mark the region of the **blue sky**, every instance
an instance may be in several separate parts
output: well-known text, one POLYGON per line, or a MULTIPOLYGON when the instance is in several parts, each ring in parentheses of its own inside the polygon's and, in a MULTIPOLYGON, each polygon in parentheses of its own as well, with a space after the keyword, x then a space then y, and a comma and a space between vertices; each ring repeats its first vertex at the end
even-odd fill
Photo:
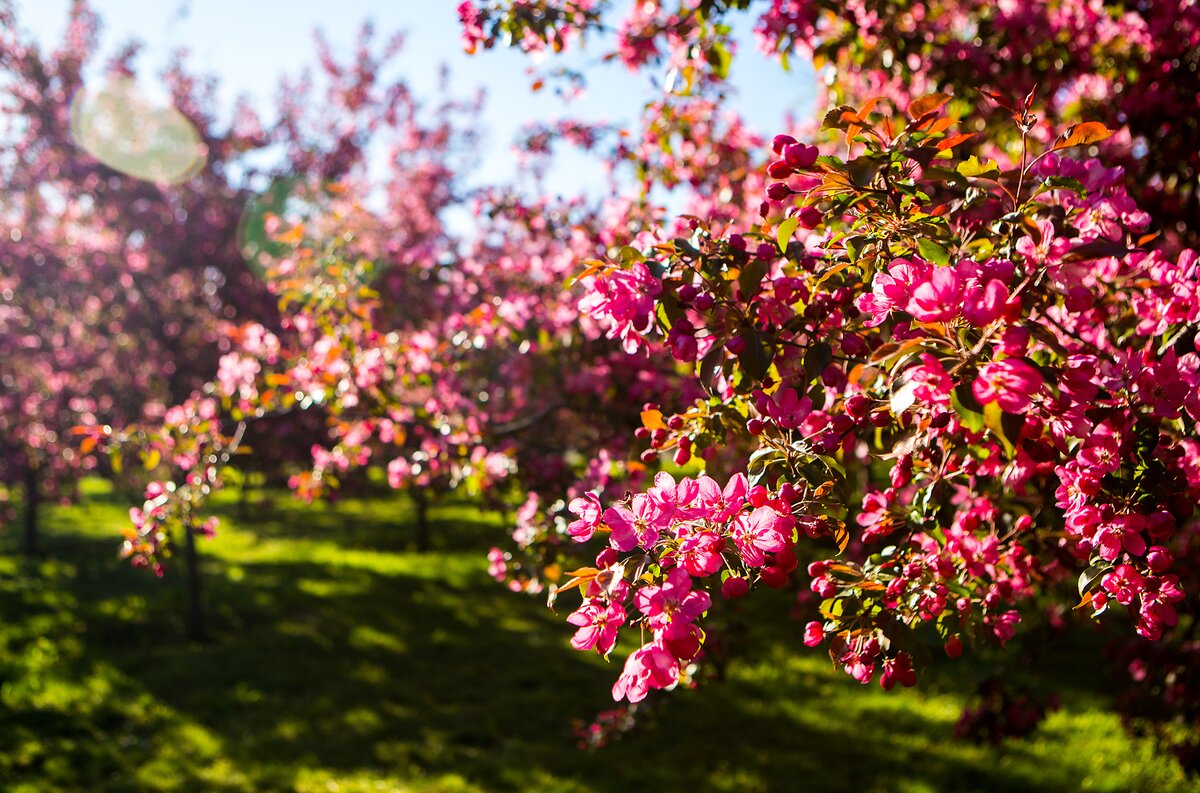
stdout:
MULTIPOLYGON (((258 107, 270 107, 280 75, 297 73, 313 59, 312 31, 322 29, 338 54, 349 52, 363 20, 373 19, 381 40, 395 31, 406 31, 408 41, 397 65, 418 94, 432 97, 439 65, 449 65, 454 89, 466 96, 483 87, 488 96, 482 120, 486 132, 479 153, 478 181, 493 181, 512 176, 513 166, 510 144, 518 129, 527 121, 568 117, 619 122, 631 122, 656 89, 645 75, 633 76, 617 65, 597 64, 590 74, 588 94, 568 105, 549 91, 530 93, 529 58, 515 51, 495 50, 468 57, 458 41, 457 0, 92 0, 103 21, 102 48, 107 54, 132 38, 146 44, 141 63, 144 74, 156 74, 172 50, 187 48, 193 68, 220 77, 222 99, 228 104, 238 94, 248 94, 258 107)), ((811 71, 802 65, 788 74, 758 53, 745 20, 739 30, 740 48, 731 77, 739 92, 733 102, 753 126, 770 135, 780 129, 784 111, 811 112, 815 85, 811 71)), ((15 0, 20 24, 45 44, 60 41, 70 0, 15 0)), ((583 183, 598 185, 603 181, 598 167, 588 161, 563 159, 550 179, 550 187, 574 193, 583 183)), ((575 55, 570 65, 596 60, 604 50, 603 42, 593 40, 581 59, 575 55)))

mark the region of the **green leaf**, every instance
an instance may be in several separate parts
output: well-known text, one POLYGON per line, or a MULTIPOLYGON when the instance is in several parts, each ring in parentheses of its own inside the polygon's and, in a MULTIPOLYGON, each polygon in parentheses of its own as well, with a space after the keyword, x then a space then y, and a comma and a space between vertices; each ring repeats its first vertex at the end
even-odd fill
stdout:
POLYGON ((842 105, 827 112, 822 123, 822 129, 836 129, 844 131, 857 122, 858 117, 855 108, 846 105, 842 105))
POLYGON ((781 251, 786 251, 791 238, 800 223, 798 217, 789 217, 781 222, 777 230, 776 239, 778 245, 781 251))
POLYGON ((644 255, 636 249, 628 245, 625 245, 620 248, 619 255, 620 260, 627 265, 631 265, 636 262, 644 261, 644 255))
POLYGON ((923 173, 923 177, 928 180, 935 181, 947 181, 956 184, 965 184, 961 175, 956 171, 938 166, 931 166, 924 169, 923 173))
POLYGON ((981 162, 976 155, 973 155, 965 161, 960 163, 956 169, 958 173, 967 178, 972 178, 997 179, 1000 175, 1000 170, 998 164, 993 160, 989 159, 981 162))
POLYGON ((860 256, 860 252, 864 244, 864 238, 857 236, 851 236, 844 239, 843 244, 847 252, 847 254, 851 262, 857 262, 860 256))
POLYGON ((754 258, 745 265, 738 274, 738 285, 742 298, 747 300, 761 292, 763 278, 767 275, 770 266, 768 261, 764 259, 754 258))
POLYGON ((916 399, 915 392, 919 385, 919 383, 907 379, 901 386, 893 391, 890 398, 890 407, 894 415, 899 416, 909 409, 915 403, 916 399))
POLYGON ((746 340, 746 346, 738 356, 739 363, 746 374, 756 381, 761 381, 767 373, 773 357, 773 349, 769 346, 765 337, 755 329, 746 329, 740 335, 746 340))
POLYGON ((811 383, 819 376, 833 359, 832 348, 827 342, 820 341, 809 346, 804 355, 803 362, 803 367, 807 381, 811 383))
POLYGON ((732 59, 731 54, 728 49, 723 43, 717 40, 706 53, 706 59, 713 68, 715 75, 719 78, 724 79, 728 74, 732 59))
POLYGON ((1078 581, 1078 591, 1081 596, 1089 589, 1094 582, 1109 570, 1109 566, 1103 566, 1091 565, 1080 574, 1078 581))
POLYGON ((970 387, 965 384, 961 384, 951 392, 951 406, 958 415, 960 423, 968 429, 974 432, 980 432, 985 426, 983 413, 976 409, 978 404, 970 392, 970 387), (962 397, 965 393, 966 398, 962 397))
POLYGON ((1004 414, 997 402, 991 402, 983 406, 983 413, 985 424, 990 431, 1000 440, 1004 447, 1007 455, 1011 458, 1015 452, 1015 447, 1005 430, 1004 414))
POLYGON ((922 238, 918 240, 918 247, 921 257, 938 265, 946 265, 949 261, 950 255, 946 248, 935 242, 926 238, 922 238))
POLYGON ((853 184, 859 188, 869 187, 884 165, 883 161, 880 157, 861 156, 849 162, 847 170, 853 184))

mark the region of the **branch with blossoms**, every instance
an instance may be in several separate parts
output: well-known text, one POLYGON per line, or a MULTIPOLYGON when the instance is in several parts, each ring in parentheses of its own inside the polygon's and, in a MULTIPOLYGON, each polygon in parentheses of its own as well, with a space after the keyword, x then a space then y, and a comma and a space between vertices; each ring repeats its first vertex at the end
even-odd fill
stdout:
MULTIPOLYGON (((609 546, 563 588, 579 586, 584 602, 570 617, 577 647, 609 654, 630 625, 642 636, 613 692, 632 701, 689 680, 702 649, 704 616, 718 591, 727 599, 788 582, 802 537, 832 544, 842 555, 809 564, 809 587, 822 601, 804 632, 806 645, 827 644, 831 657, 858 681, 912 684, 930 634, 954 657, 968 644, 1011 641, 1031 595, 1077 583, 1080 611, 1099 617, 1116 604, 1126 607, 1140 636, 1155 640, 1176 625, 1185 596, 1175 556, 1189 547, 1199 475, 1200 359, 1191 347, 1200 313, 1195 252, 1173 258, 1147 246, 1155 237, 1115 171, 1092 159, 1065 156, 1112 134, 1100 124, 1084 123, 1045 137, 1052 143, 1011 163, 954 154, 973 135, 955 131, 946 94, 913 101, 906 114, 840 106, 826 115, 825 129, 845 135, 846 159, 783 136, 776 137, 762 225, 737 233, 692 219, 693 236, 589 267, 583 308, 633 351, 663 348, 692 365, 708 397, 669 417, 656 408, 643 412, 648 461, 666 452, 687 464, 692 450, 726 445, 735 425, 756 448, 725 488, 709 477, 657 477, 653 487, 611 506, 585 495, 569 505, 579 519, 566 530, 580 542, 603 532, 609 546)), ((1014 125, 1032 126, 1031 97, 1012 112, 1014 125)))
POLYGON ((105 454, 114 473, 120 473, 131 460, 136 460, 148 481, 144 486, 144 500, 140 507, 131 507, 129 512, 131 525, 124 529, 120 555, 131 560, 134 567, 151 569, 161 578, 165 572, 165 564, 191 536, 214 537, 219 524, 217 517, 204 515, 209 496, 220 487, 220 474, 241 447, 246 425, 239 422, 232 436, 222 435, 218 401, 211 398, 196 395, 179 405, 168 408, 160 423, 117 429, 107 426, 77 426, 71 432, 78 437, 81 454, 105 454))

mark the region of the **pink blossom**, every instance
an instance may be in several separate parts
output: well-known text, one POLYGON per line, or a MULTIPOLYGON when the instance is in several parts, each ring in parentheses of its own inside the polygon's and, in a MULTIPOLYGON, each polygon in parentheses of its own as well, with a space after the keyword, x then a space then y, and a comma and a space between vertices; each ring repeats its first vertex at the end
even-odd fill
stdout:
POLYGON ((616 550, 626 552, 639 545, 647 549, 657 543, 660 533, 666 526, 669 521, 662 507, 646 494, 639 494, 633 497, 632 509, 619 505, 607 509, 604 514, 604 522, 612 531, 609 541, 616 550))
POLYGON ((731 530, 737 548, 745 564, 751 567, 762 567, 765 563, 765 552, 776 552, 786 547, 787 541, 783 532, 790 529, 785 520, 772 508, 763 506, 748 514, 740 515, 734 519, 731 530))
POLYGON ((585 542, 591 538, 602 520, 603 514, 599 499, 595 494, 589 492, 580 497, 573 499, 569 505, 569 509, 573 514, 577 515, 579 519, 568 524, 567 529, 568 534, 577 542, 585 542))
POLYGON ((1022 413, 1030 407, 1032 396, 1040 392, 1044 384, 1044 380, 1040 372, 1023 358, 1007 358, 1000 361, 991 361, 982 367, 972 387, 974 395, 979 402, 985 404, 997 402, 1000 408, 1006 412, 1016 414, 1022 413))
POLYGON ((628 699, 631 703, 641 702, 647 695, 649 690, 667 688, 678 682, 680 672, 678 659, 667 649, 661 641, 654 641, 633 652, 626 661, 623 671, 613 687, 612 692, 614 700, 628 699))
POLYGON ((580 628, 571 639, 571 644, 574 649, 584 651, 594 648, 602 655, 608 655, 616 643, 619 629, 626 621, 626 611, 616 603, 608 603, 598 600, 589 599, 584 601, 580 608, 567 617, 567 622, 580 628))
POLYGON ((920 321, 927 322, 948 321, 958 317, 963 307, 963 282, 954 267, 936 267, 931 270, 926 278, 915 285, 912 290, 910 299, 906 307, 907 312, 920 321))

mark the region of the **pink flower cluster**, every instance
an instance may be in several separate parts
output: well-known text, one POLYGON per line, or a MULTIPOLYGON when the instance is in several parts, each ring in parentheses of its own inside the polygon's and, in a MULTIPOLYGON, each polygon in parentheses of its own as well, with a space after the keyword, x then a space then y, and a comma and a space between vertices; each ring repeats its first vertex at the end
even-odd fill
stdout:
POLYGON ((772 497, 763 487, 750 488, 744 475, 737 474, 723 487, 709 476, 677 480, 666 472, 658 474, 651 488, 605 510, 594 495, 588 494, 571 501, 570 510, 579 517, 566 530, 578 542, 588 541, 597 531, 608 532, 609 547, 596 558, 596 568, 585 584, 583 604, 567 620, 578 628, 571 645, 579 650, 595 649, 605 656, 613 650, 621 627, 635 623, 650 631, 652 639, 630 656, 613 692, 616 699, 642 700, 650 689, 673 687, 700 652, 704 634, 695 622, 711 607, 711 596, 695 583, 722 575, 721 590, 726 597, 741 597, 755 579, 772 586, 784 586, 797 563, 792 550, 795 522, 789 502, 781 496, 772 497), (639 574, 626 581, 627 574, 652 565, 660 571, 651 584, 639 574))
POLYGON ((579 300, 578 307, 581 312, 592 317, 607 327, 607 338, 620 339, 625 352, 632 354, 646 347, 645 335, 651 331, 654 321, 655 299, 662 290, 661 281, 651 274, 646 264, 637 261, 630 269, 608 271, 589 278, 587 293, 579 300))

